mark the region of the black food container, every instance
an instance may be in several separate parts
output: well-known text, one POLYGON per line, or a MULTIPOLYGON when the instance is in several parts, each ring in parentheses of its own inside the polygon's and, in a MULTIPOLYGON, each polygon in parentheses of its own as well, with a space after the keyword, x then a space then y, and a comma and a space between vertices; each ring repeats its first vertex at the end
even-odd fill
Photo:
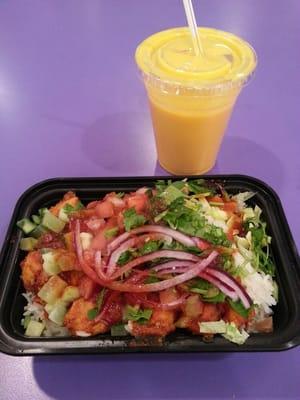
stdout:
POLYGON ((286 350, 299 344, 300 334, 300 266, 299 257, 279 199, 275 192, 263 182, 250 177, 239 175, 202 176, 206 180, 221 182, 229 193, 236 193, 244 191, 253 191, 257 195, 251 200, 261 208, 268 227, 268 232, 272 237, 271 251, 276 264, 276 277, 279 287, 279 303, 274 309, 274 332, 266 334, 252 334, 244 345, 239 346, 231 343, 217 335, 212 343, 206 343, 198 336, 179 330, 169 336, 161 343, 143 343, 136 341, 131 337, 111 337, 109 333, 86 338, 49 338, 45 337, 35 338, 26 338, 21 322, 25 299, 21 294, 24 292, 20 278, 20 262, 25 254, 19 250, 19 244, 22 234, 15 225, 18 220, 36 213, 38 209, 52 205, 59 201, 67 191, 74 190, 84 203, 103 197, 107 193, 113 191, 133 191, 143 186, 152 186, 159 179, 168 179, 155 177, 115 178, 63 178, 46 180, 28 189, 19 200, 13 214, 0 257, 0 350, 11 355, 72 354, 122 353, 135 352, 230 352, 253 351, 273 351, 286 350))

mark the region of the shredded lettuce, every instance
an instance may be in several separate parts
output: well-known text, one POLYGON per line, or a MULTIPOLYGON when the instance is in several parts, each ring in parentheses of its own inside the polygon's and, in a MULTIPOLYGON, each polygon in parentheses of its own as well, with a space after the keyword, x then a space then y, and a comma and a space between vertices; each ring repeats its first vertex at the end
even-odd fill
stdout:
POLYGON ((226 332, 222 334, 223 337, 228 340, 236 344, 240 345, 244 344, 247 339, 249 336, 249 334, 243 329, 240 331, 237 327, 233 322, 229 323, 226 323, 226 332))
POLYGON ((200 322, 199 325, 200 333, 213 334, 225 334, 226 332, 226 324, 224 320, 220 320, 218 321, 204 322, 200 322))

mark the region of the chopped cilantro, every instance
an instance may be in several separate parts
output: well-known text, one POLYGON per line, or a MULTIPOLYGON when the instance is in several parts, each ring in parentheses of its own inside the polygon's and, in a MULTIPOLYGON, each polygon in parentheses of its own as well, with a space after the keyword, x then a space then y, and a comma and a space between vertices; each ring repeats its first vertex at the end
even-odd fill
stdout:
POLYGON ((127 305, 124 311, 124 312, 123 316, 125 321, 131 320, 132 321, 138 322, 139 324, 143 324, 145 323, 151 318, 152 314, 152 310, 150 309, 146 309, 142 310, 137 307, 132 307, 134 306, 127 305))
POLYGON ((149 241, 144 243, 144 244, 139 250, 139 255, 143 255, 151 253, 156 251, 159 250, 162 244, 160 241, 150 240, 149 241))
POLYGON ((119 192, 115 195, 119 198, 123 198, 125 194, 125 192, 119 192))
POLYGON ((247 220, 244 225, 246 230, 251 232, 251 249, 255 256, 253 262, 256 267, 264 272, 273 276, 275 275, 275 268, 274 263, 269 253, 269 244, 271 240, 270 236, 267 235, 266 230, 266 223, 261 221, 260 217, 261 211, 257 206, 254 210, 255 216, 247 220))
POLYGON ((242 303, 240 302, 242 301, 235 301, 235 302, 230 299, 228 299, 228 303, 229 303, 232 309, 244 318, 247 318, 249 314, 249 309, 246 309, 242 303))
POLYGON ((195 293, 204 294, 210 289, 214 286, 202 278, 198 278, 192 281, 192 285, 190 287, 190 291, 195 293))
POLYGON ((106 290, 104 287, 99 293, 97 296, 96 301, 96 306, 93 308, 87 311, 87 318, 90 320, 92 320, 96 318, 96 317, 99 313, 102 307, 106 290))
POLYGON ((203 301, 213 303, 223 303, 225 300, 225 294, 219 291, 219 293, 212 297, 206 297, 204 294, 203 298, 203 301))
POLYGON ((127 263, 131 260, 132 260, 133 256, 133 255, 132 251, 128 250, 127 250, 122 253, 121 254, 118 260, 117 259, 117 264, 121 266, 127 263))
POLYGON ((126 231, 129 231, 134 228, 144 225, 146 221, 146 219, 143 215, 137 214, 135 208, 133 207, 128 209, 123 213, 124 219, 124 223, 126 231))
POLYGON ((87 317, 90 321, 91 320, 95 319, 98 314, 99 311, 97 307, 95 307, 93 308, 88 310, 87 313, 87 317))
POLYGON ((170 204, 175 200, 184 196, 183 192, 174 185, 172 185, 174 184, 170 185, 162 192, 160 196, 164 199, 167 204, 170 204))
POLYGON ((185 206, 184 201, 182 197, 175 200, 170 206, 167 213, 163 218, 164 221, 168 223, 171 228, 176 229, 191 236, 199 237, 204 239, 215 245, 229 246, 230 244, 223 230, 219 227, 212 225, 208 224, 204 216, 201 215, 195 211, 185 206))
POLYGON ((67 213, 67 215, 73 212, 75 212, 83 208, 84 207, 82 203, 79 200, 74 206, 70 204, 68 204, 68 203, 64 205, 63 209, 66 215, 67 213))
POLYGON ((162 280, 158 278, 158 277, 154 275, 150 275, 145 279, 144 283, 147 284, 156 283, 161 281, 162 280))
POLYGON ((117 235, 119 229, 117 228, 119 227, 115 227, 107 230, 105 230, 104 235, 106 239, 109 239, 117 235))
POLYGON ((210 188, 208 188, 206 183, 204 179, 199 179, 195 180, 192 180, 188 181, 188 188, 191 193, 198 194, 206 194, 213 195, 214 193, 214 191, 210 188))

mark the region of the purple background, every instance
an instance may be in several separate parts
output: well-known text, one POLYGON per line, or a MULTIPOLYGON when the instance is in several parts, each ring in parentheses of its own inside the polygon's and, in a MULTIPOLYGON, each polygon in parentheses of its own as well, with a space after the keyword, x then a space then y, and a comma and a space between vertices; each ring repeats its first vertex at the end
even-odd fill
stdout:
MULTIPOLYGON (((0 0, 0 245, 3 240, 13 208, 19 195, 30 185, 46 178, 61 176, 118 176, 166 174, 157 164, 145 94, 137 74, 133 57, 136 44, 150 34, 169 27, 184 25, 185 21, 180 0, 147 1, 135 0, 39 0, 16 1, 0 0)), ((73 357, 15 358, 0 354, 0 400, 24 399, 170 399, 300 399, 300 350, 296 348, 283 353, 164 355, 144 355, 73 357)), ((212 173, 242 173, 255 176, 269 183, 280 195, 296 244, 300 249, 300 179, 299 134, 300 2, 296 0, 201 0, 196 0, 196 10, 201 25, 216 27, 236 33, 252 43, 258 54, 259 64, 255 78, 240 96, 216 165, 212 173)))

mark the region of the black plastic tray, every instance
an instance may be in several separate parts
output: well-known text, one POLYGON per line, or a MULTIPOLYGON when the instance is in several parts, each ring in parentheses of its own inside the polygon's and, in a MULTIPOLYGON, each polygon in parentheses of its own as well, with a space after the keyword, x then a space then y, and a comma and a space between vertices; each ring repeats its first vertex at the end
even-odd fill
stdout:
POLYGON ((299 257, 278 196, 269 186, 258 180, 250 177, 238 175, 203 176, 206 180, 216 180, 224 183, 226 189, 231 193, 250 190, 256 192, 255 201, 263 210, 264 217, 267 222, 269 233, 272 237, 272 251, 277 270, 277 280, 279 284, 279 301, 274 311, 274 332, 270 334, 252 334, 244 345, 238 346, 231 343, 220 337, 216 337, 212 343, 204 343, 200 337, 178 331, 168 336, 161 345, 153 343, 142 344, 135 342, 131 337, 119 338, 113 338, 108 334, 85 338, 38 338, 34 339, 25 337, 20 323, 25 302, 21 294, 24 290, 21 283, 19 263, 24 255, 18 248, 22 233, 16 228, 16 221, 34 213, 40 208, 56 203, 66 191, 74 190, 84 202, 99 198, 111 191, 132 191, 142 186, 152 186, 157 179, 170 179, 165 177, 111 178, 63 178, 47 180, 29 188, 20 198, 15 208, 4 243, 0 258, 0 350, 11 355, 70 354, 86 354, 140 352, 210 352, 271 351, 286 350, 299 344, 300 340, 300 266, 299 257))

